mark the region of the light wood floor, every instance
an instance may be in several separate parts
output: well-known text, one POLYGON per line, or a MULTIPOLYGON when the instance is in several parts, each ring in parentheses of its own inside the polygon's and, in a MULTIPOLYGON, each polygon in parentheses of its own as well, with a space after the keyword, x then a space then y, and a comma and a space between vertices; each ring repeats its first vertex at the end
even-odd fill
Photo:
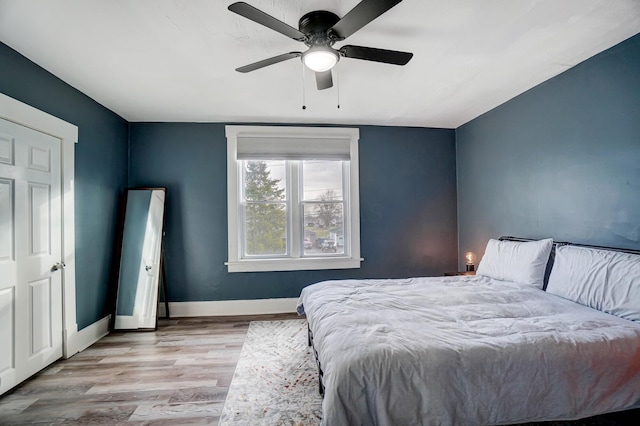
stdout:
POLYGON ((250 321, 298 318, 294 313, 254 317, 192 318, 161 320, 158 331, 134 332, 116 332, 102 339, 91 347, 67 360, 60 360, 0 398, 0 425, 53 424, 88 424, 109 425, 126 423, 128 425, 159 424, 217 424, 246 334, 250 321))

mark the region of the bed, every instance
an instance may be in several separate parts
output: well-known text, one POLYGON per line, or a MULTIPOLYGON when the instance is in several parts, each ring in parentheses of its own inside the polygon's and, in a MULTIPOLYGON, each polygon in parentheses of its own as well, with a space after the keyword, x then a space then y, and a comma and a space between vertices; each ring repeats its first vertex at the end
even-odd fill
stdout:
POLYGON ((321 282, 304 288, 298 301, 298 314, 306 314, 310 337, 321 373, 320 380, 324 392, 322 425, 399 425, 510 424, 534 421, 569 420, 640 407, 640 255, 563 244, 555 248, 553 268, 549 264, 552 241, 506 241, 490 240, 476 276, 435 277, 388 280, 346 280, 321 282))

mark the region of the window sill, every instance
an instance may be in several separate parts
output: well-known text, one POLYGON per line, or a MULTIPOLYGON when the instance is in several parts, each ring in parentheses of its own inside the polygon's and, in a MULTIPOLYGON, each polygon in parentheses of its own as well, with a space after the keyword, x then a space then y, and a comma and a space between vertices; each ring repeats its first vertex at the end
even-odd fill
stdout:
POLYGON ((360 268, 360 264, 364 259, 360 258, 340 257, 327 257, 325 258, 297 258, 275 259, 247 259, 225 262, 228 267, 228 272, 262 272, 285 271, 312 270, 347 269, 355 269, 360 268))

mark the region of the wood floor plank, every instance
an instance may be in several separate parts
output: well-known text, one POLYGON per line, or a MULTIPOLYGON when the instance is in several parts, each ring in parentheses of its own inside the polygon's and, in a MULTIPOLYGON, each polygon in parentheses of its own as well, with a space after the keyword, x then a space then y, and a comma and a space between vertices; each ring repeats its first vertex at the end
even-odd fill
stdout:
POLYGON ((208 401, 204 402, 187 402, 166 404, 140 405, 136 408, 135 412, 130 416, 130 421, 146 421, 166 419, 170 419, 193 418, 198 417, 203 418, 219 418, 221 414, 224 402, 213 402, 208 401))

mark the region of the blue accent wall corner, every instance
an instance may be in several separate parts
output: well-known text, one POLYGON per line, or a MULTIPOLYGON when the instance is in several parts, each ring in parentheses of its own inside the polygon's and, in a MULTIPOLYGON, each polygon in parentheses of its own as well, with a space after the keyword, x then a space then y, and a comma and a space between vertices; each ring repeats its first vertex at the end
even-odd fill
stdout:
POLYGON ((481 256, 488 239, 508 235, 536 238, 551 237, 555 240, 640 249, 640 35, 637 35, 549 80, 456 129, 458 180, 458 215, 460 259, 465 251, 474 251, 481 256))

